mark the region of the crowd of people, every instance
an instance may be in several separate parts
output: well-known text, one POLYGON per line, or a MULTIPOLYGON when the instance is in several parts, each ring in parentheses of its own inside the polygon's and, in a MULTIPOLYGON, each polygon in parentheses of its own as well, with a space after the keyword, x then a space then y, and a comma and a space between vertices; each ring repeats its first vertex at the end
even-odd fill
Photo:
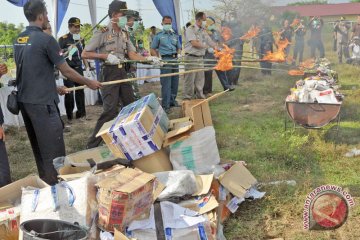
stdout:
MULTIPOLYGON (((72 122, 75 103, 78 108, 74 118, 87 121, 84 90, 68 91, 67 88, 85 85, 94 90, 100 89, 103 111, 99 117, 91 135, 87 142, 87 148, 94 148, 101 144, 102 139, 96 136, 103 124, 115 118, 121 108, 135 101, 136 97, 133 84, 125 83, 103 86, 101 82, 108 82, 121 79, 125 79, 134 74, 134 67, 125 60, 144 61, 160 68, 161 74, 173 74, 179 72, 179 67, 169 63, 179 61, 189 62, 185 66, 185 72, 215 65, 214 50, 221 50, 224 44, 235 50, 234 59, 242 60, 244 43, 250 40, 251 51, 256 51, 257 57, 261 59, 269 52, 273 52, 275 42, 272 30, 267 21, 263 20, 251 27, 261 29, 255 38, 244 40, 240 39, 244 33, 239 26, 239 21, 218 21, 202 12, 198 12, 195 17, 195 22, 186 24, 183 44, 173 29, 173 19, 169 16, 163 16, 161 24, 163 29, 158 32, 156 27, 152 26, 148 41, 151 47, 147 52, 143 39, 136 39, 135 33, 139 25, 140 17, 135 14, 128 14, 126 2, 117 0, 111 2, 108 9, 109 23, 104 27, 98 28, 86 46, 81 35, 81 20, 75 16, 68 20, 68 33, 56 40, 52 35, 46 6, 43 0, 29 0, 24 6, 24 14, 29 23, 25 30, 14 41, 14 55, 17 71, 17 100, 30 141, 40 177, 49 184, 55 184, 57 180, 57 173, 52 163, 53 159, 65 155, 64 124, 60 116, 58 107, 59 95, 65 95, 65 107, 68 124, 72 122), (98 81, 84 77, 84 69, 89 68, 88 59, 101 61, 101 72, 98 81), (64 79, 64 86, 57 86, 54 71, 54 67, 60 71, 64 79)), ((306 33, 310 30, 309 44, 312 58, 318 50, 320 59, 326 56, 321 33, 325 23, 318 17, 312 17, 307 25, 301 20, 293 25, 286 19, 280 32, 280 39, 291 41, 295 35, 295 42, 284 50, 289 56, 293 45, 293 64, 303 61, 306 33)), ((351 60, 349 48, 359 59, 360 17, 351 30, 344 18, 334 26, 334 39, 340 63, 343 55, 347 61, 351 60)), ((204 99, 212 94, 213 70, 186 73, 184 77, 183 100, 204 99)), ((167 113, 180 105, 177 101, 179 84, 179 75, 161 77, 161 105, 167 113)), ((0 110, 0 187, 11 181, 8 161, 4 142, 5 136, 2 128, 3 118, 0 110)), ((227 71, 215 71, 224 90, 234 90, 240 79, 240 67, 227 71)), ((260 61, 262 74, 271 74, 271 62, 260 61)), ((0 76, 7 72, 6 65, 0 64, 0 76)), ((240 61, 235 65, 241 65, 240 61)))

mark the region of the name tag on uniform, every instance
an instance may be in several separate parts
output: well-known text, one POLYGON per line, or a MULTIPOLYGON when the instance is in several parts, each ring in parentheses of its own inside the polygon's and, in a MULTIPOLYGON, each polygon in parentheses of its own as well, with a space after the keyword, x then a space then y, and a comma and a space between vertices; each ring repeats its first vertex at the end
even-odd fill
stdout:
POLYGON ((118 68, 121 69, 122 68, 122 64, 118 64, 118 68))

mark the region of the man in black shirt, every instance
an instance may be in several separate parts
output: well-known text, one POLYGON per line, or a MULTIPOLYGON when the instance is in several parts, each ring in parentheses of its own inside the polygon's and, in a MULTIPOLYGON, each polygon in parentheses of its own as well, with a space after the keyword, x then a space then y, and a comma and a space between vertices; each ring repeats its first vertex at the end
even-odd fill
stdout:
MULTIPOLYGON (((2 126, 4 122, 4 118, 1 107, 0 105, 0 187, 2 187, 10 183, 11 181, 10 173, 10 169, 6 150, 5 145, 5 135, 4 130, 2 126)), ((7 72, 7 68, 5 64, 0 64, 0 77, 4 74, 8 73, 7 72)))
POLYGON ((57 106, 59 102, 58 93, 64 94, 67 91, 56 87, 54 71, 54 64, 61 71, 64 76, 76 82, 81 85, 86 85, 90 88, 95 90, 102 86, 99 82, 87 79, 80 75, 68 65, 61 54, 62 52, 59 46, 54 38, 43 32, 48 23, 47 10, 43 0, 29 0, 24 6, 24 13, 30 25, 18 36, 14 43, 14 54, 18 74, 17 81, 19 105, 35 158, 39 174, 42 179, 49 184, 52 185, 57 183, 57 174, 52 162, 54 158, 58 157, 65 156, 65 147, 63 135, 63 127, 57 106))
MULTIPOLYGON (((84 42, 80 35, 80 26, 82 26, 79 18, 71 17, 68 22, 69 33, 59 38, 59 45, 65 54, 66 60, 69 66, 79 73, 81 75, 83 75, 83 62, 81 56, 84 46, 84 42)), ((77 108, 76 118, 86 118, 85 97, 84 90, 79 90, 75 92, 75 100, 77 108)), ((69 121, 73 120, 74 100, 74 93, 72 92, 65 95, 65 107, 68 120, 69 121)), ((80 85, 75 82, 68 79, 64 79, 64 86, 69 88, 80 85)))

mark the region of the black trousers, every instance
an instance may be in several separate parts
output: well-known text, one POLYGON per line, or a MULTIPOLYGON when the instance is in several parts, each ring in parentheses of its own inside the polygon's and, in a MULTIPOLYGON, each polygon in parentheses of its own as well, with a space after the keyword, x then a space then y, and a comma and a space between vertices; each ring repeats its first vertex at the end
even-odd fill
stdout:
POLYGON ((10 183, 11 183, 10 170, 8 158, 6 150, 4 141, 1 138, 0 143, 0 187, 2 187, 10 183))
MULTIPOLYGON (((130 82, 126 83, 111 85, 102 87, 101 91, 103 103, 103 111, 97 122, 94 130, 88 141, 87 146, 88 149, 98 147, 102 141, 101 137, 95 137, 103 125, 105 123, 115 118, 119 112, 121 106, 125 106, 135 101, 132 85, 130 82)), ((103 78, 105 82, 114 80, 125 79, 127 75, 124 68, 120 68, 116 65, 112 66, 105 66, 102 71, 103 78)))
MULTIPOLYGON (((65 95, 65 106, 67 117, 70 120, 74 119, 73 118, 73 111, 75 106, 75 102, 76 102, 77 110, 76 114, 76 118, 86 117, 85 98, 85 94, 83 89, 75 91, 75 101, 74 103, 74 92, 71 92, 65 95)), ((70 80, 64 80, 64 86, 68 87, 69 88, 76 86, 80 86, 80 85, 70 80)), ((78 67, 73 69, 79 73, 79 74, 83 75, 83 71, 81 67, 78 67)))
POLYGON ((324 58, 325 56, 325 51, 323 43, 321 39, 311 39, 309 42, 310 44, 311 58, 315 58, 316 56, 316 49, 318 49, 320 58, 324 58))
MULTIPOLYGON (((206 94, 212 93, 212 82, 213 70, 209 70, 204 72, 205 78, 203 90, 203 93, 206 94)), ((216 62, 212 61, 206 61, 206 59, 211 59, 209 60, 215 59, 214 55, 206 51, 206 53, 204 57, 204 63, 207 64, 213 64, 216 62)))
POLYGON ((293 58, 294 62, 296 62, 299 55, 299 62, 300 64, 303 60, 303 56, 304 48, 305 43, 304 40, 296 40, 294 49, 293 58))
MULTIPOLYGON (((261 59, 265 56, 268 51, 273 52, 273 47, 271 42, 267 42, 269 43, 264 43, 260 45, 260 59, 261 59)), ((265 61, 261 61, 260 63, 261 71, 263 75, 271 75, 272 63, 270 62, 265 61)))
POLYGON ((24 121, 27 132, 35 158, 39 175, 46 183, 53 185, 57 183, 57 173, 53 165, 53 159, 60 157, 65 156, 65 145, 63 135, 63 124, 61 120, 57 105, 54 101, 52 105, 47 105, 23 103, 19 103, 19 105, 24 121))

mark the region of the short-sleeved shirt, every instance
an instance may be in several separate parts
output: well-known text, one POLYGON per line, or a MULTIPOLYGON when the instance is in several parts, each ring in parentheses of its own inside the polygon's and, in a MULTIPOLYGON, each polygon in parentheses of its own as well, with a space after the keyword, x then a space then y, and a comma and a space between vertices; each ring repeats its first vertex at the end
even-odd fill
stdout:
POLYGON ((14 52, 17 72, 19 70, 19 76, 17 80, 18 96, 18 101, 25 103, 51 105, 59 102, 59 97, 58 97, 54 71, 54 65, 58 66, 64 63, 65 61, 61 54, 61 50, 56 40, 51 36, 43 32, 42 29, 36 26, 28 26, 24 32, 20 33, 14 43, 14 52))
POLYGON ((70 60, 67 58, 66 60, 69 65, 70 66, 74 68, 77 67, 82 67, 82 60, 81 56, 84 46, 84 42, 83 40, 79 42, 74 40, 72 34, 70 33, 68 33, 59 38, 59 45, 60 47, 63 51, 64 52, 68 51, 68 48, 72 45, 76 44, 77 49, 78 49, 76 53, 73 55, 71 60, 70 60))
POLYGON ((360 37, 360 24, 355 24, 352 29, 353 35, 353 36, 357 36, 360 37))
POLYGON ((135 46, 131 43, 128 32, 124 30, 118 33, 113 30, 111 22, 107 27, 106 31, 96 30, 93 36, 90 41, 85 48, 86 51, 90 51, 94 52, 97 51, 102 54, 108 54, 110 53, 118 57, 119 59, 124 60, 126 56, 129 52, 136 52, 135 46))
POLYGON ((151 48, 154 49, 158 50, 161 56, 164 55, 169 55, 176 54, 178 49, 181 49, 181 45, 179 39, 177 35, 171 31, 162 31, 158 33, 157 33, 154 38, 152 43, 151 48))
POLYGON ((201 42, 203 46, 208 46, 215 45, 215 44, 207 33, 205 29, 198 27, 196 24, 191 26, 186 29, 185 46, 185 52, 186 54, 190 54, 198 56, 204 56, 206 51, 206 48, 196 48, 192 46, 191 41, 197 40, 201 42))

